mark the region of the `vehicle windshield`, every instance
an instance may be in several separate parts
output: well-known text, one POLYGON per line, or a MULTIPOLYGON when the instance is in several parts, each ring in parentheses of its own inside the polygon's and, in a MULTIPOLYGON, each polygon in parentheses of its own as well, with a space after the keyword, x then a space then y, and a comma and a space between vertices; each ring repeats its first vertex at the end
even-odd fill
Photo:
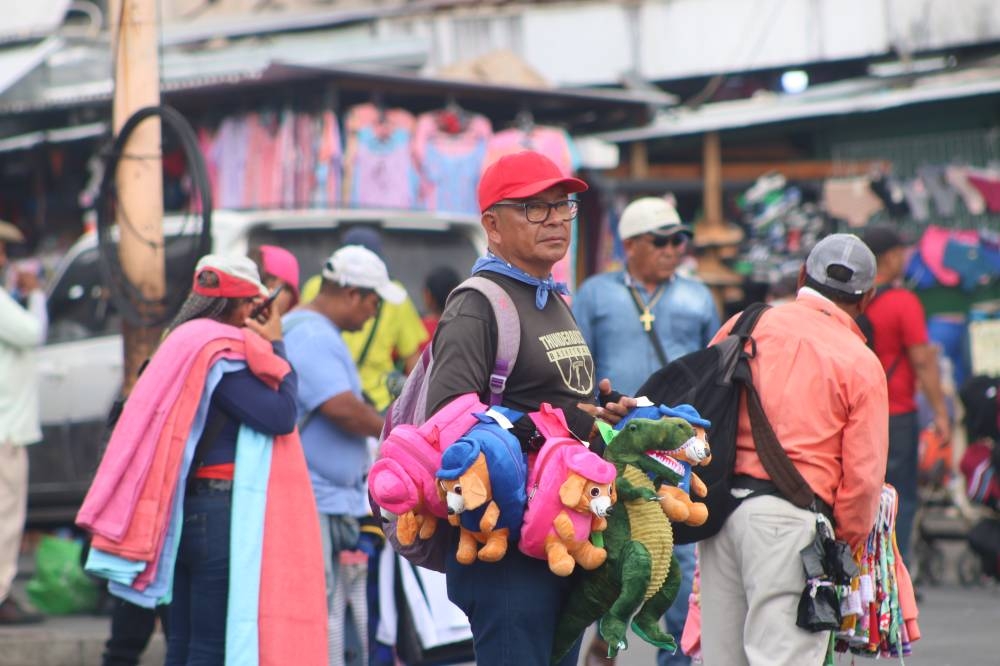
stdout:
MULTIPOLYGON (((48 299, 49 326, 47 340, 49 344, 72 341, 121 333, 122 318, 103 279, 99 264, 99 252, 95 246, 84 250, 73 259, 52 289, 48 299)), ((172 295, 190 290, 190 275, 180 275, 182 263, 179 259, 187 256, 197 239, 192 236, 177 236, 168 238, 166 244, 168 289, 172 295)))
MULTIPOLYGON (((467 276, 478 255, 477 251, 469 237, 458 231, 413 230, 393 228, 381 231, 384 258, 391 277, 404 285, 417 309, 424 315, 422 292, 425 279, 432 270, 440 266, 451 266, 462 276, 467 276)), ((311 277, 318 274, 324 262, 338 247, 344 230, 338 229, 332 232, 328 229, 287 230, 261 229, 250 233, 249 243, 251 247, 266 244, 278 245, 291 251, 299 260, 301 275, 300 280, 303 284, 311 277)))

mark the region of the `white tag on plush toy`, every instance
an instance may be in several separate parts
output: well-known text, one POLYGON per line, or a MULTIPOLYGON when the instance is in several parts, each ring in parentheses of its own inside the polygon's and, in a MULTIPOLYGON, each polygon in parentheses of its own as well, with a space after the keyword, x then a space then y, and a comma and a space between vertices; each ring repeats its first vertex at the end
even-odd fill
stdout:
POLYGON ((491 408, 484 413, 494 420, 499 425, 506 430, 511 430, 514 426, 512 422, 503 414, 498 411, 491 408))
POLYGON ((649 398, 645 396, 639 396, 635 398, 636 403, 636 407, 650 407, 655 406, 653 402, 649 400, 649 398))

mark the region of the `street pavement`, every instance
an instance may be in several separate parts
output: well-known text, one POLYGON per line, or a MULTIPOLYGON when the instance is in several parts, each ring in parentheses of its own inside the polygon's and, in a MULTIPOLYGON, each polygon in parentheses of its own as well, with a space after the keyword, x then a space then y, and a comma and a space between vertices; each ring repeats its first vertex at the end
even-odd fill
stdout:
MULTIPOLYGON (((920 608, 920 622, 923 638, 916 644, 913 656, 905 658, 905 666, 1000 666, 1000 650, 996 644, 1000 629, 1000 586, 990 584, 973 587, 962 587, 952 582, 941 586, 924 588, 920 608)), ((36 626, 0 628, 0 666, 99 666, 102 647, 107 635, 109 621, 107 617, 79 616, 53 617, 36 626)), ((629 641, 629 648, 618 660, 619 666, 655 666, 655 650, 633 635, 629 641)), ((164 648, 161 634, 157 634, 143 659, 143 666, 163 663, 164 648)), ((851 655, 840 655, 836 662, 845 666, 851 665, 851 655)), ((863 665, 868 660, 858 657, 854 663, 863 665)), ((891 660, 878 663, 896 663, 891 660)))

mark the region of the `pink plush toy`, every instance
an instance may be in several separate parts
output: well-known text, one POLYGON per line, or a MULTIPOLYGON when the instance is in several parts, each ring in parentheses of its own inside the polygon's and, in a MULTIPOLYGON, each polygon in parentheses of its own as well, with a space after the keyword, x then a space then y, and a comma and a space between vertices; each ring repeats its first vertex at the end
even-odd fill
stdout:
POLYGON ((616 499, 614 487, 615 467, 590 450, 570 433, 562 411, 544 402, 530 417, 545 441, 529 471, 528 484, 528 503, 522 527, 519 548, 527 555, 547 561, 552 572, 560 576, 569 576, 577 564, 588 570, 595 569, 606 561, 607 551, 590 543, 591 532, 603 531, 607 525, 605 517, 616 499))
POLYGON ((411 546, 417 538, 428 539, 435 533, 438 518, 447 518, 448 508, 437 492, 436 473, 441 463, 441 452, 461 437, 478 421, 473 414, 486 411, 488 407, 481 402, 476 394, 470 392, 455 399, 432 416, 419 427, 408 424, 396 425, 379 447, 379 458, 370 469, 368 481, 370 494, 386 516, 397 521, 396 534, 401 545, 411 546))

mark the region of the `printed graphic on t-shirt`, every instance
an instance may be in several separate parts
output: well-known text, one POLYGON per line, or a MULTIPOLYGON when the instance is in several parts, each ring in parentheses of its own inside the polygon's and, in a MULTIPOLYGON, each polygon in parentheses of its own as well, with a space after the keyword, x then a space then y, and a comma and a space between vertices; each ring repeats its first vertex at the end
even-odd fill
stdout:
POLYGON ((594 387, 593 380, 594 370, 593 361, 590 351, 580 331, 573 329, 569 329, 537 337, 545 349, 549 362, 556 365, 567 388, 582 395, 591 395, 594 387))

